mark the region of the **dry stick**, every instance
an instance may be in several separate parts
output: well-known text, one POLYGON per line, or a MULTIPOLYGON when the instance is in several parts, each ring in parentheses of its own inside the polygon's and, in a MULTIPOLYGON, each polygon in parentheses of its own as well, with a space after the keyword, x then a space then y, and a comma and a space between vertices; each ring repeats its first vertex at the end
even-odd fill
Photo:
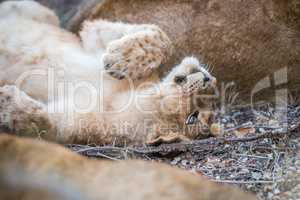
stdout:
POLYGON ((173 144, 164 144, 157 147, 147 147, 132 149, 131 150, 136 153, 148 154, 155 153, 161 153, 163 154, 175 152, 194 151, 209 151, 213 150, 220 145, 230 144, 234 143, 247 142, 258 140, 258 139, 273 138, 281 137, 289 135, 294 131, 299 128, 300 124, 300 120, 297 124, 290 128, 285 132, 271 132, 273 131, 263 133, 263 134, 252 136, 241 138, 227 138, 223 137, 215 138, 210 138, 202 140, 198 140, 189 142, 185 142, 173 144))
POLYGON ((103 154, 110 157, 110 158, 115 156, 122 157, 129 154, 138 156, 142 155, 153 154, 163 154, 163 155, 171 153, 185 152, 186 151, 201 152, 204 154, 211 151, 216 150, 217 147, 222 148, 223 145, 236 143, 247 142, 253 141, 266 138, 275 138, 287 136, 291 135, 295 130, 299 128, 300 124, 300 120, 299 122, 295 124, 285 132, 274 131, 266 132, 262 134, 243 138, 227 138, 223 137, 215 138, 210 138, 201 140, 197 140, 189 142, 176 143, 170 144, 163 144, 159 146, 139 147, 130 147, 124 148, 108 146, 102 147, 94 147, 79 145, 73 145, 73 148, 79 147, 79 150, 75 150, 78 152, 88 156, 99 157, 99 154, 103 154))
POLYGON ((260 135, 242 138, 226 138, 222 137, 218 138, 212 138, 201 140, 199 140, 188 142, 173 144, 164 144, 157 147, 153 147, 139 148, 131 149, 134 153, 149 154, 158 153, 165 154, 175 152, 194 151, 198 152, 199 151, 208 151, 215 150, 216 147, 227 144, 237 143, 244 142, 248 142, 260 139, 269 138, 281 137, 284 133, 285 135, 288 133, 277 132, 275 133, 271 132, 267 132, 265 133, 260 135))
POLYGON ((211 179, 211 181, 221 183, 236 184, 259 184, 257 183, 264 184, 270 184, 275 182, 279 182, 281 181, 273 180, 264 180, 248 181, 243 181, 227 180, 219 180, 211 179))

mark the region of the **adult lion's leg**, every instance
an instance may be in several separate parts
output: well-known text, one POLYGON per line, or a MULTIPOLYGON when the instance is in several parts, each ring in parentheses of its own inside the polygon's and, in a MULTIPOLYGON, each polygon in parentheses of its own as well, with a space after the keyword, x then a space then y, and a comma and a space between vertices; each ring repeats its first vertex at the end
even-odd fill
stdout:
POLYGON ((46 110, 46 106, 43 104, 30 98, 27 94, 19 90, 16 86, 11 85, 7 85, 0 88, 0 103, 1 101, 0 110, 0 128, 10 131, 17 134, 21 136, 27 136, 37 138, 37 137, 44 138, 50 140, 56 140, 55 131, 55 126, 51 123, 46 110))

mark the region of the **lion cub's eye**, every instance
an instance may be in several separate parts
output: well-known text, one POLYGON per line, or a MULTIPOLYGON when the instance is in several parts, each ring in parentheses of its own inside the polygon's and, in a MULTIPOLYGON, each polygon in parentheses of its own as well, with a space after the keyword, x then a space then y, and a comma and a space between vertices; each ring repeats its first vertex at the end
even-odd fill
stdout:
POLYGON ((180 84, 186 83, 187 79, 185 75, 177 75, 177 77, 176 75, 174 79, 175 83, 180 84))

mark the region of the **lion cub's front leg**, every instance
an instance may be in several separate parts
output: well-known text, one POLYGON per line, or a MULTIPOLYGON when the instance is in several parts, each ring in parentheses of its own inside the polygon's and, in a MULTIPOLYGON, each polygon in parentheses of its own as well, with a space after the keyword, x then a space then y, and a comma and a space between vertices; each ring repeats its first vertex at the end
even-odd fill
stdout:
POLYGON ((133 81, 141 79, 150 75, 152 71, 165 62, 172 53, 172 43, 166 34, 158 27, 154 25, 142 24, 139 25, 135 24, 129 24, 117 22, 111 22, 103 20, 97 20, 90 22, 85 22, 83 29, 80 34, 82 39, 83 47, 88 51, 100 55, 101 53, 104 67, 110 75, 118 79, 130 78, 133 81))
POLYGON ((172 132, 165 135, 163 135, 157 136, 153 138, 149 138, 146 142, 147 145, 152 146, 157 146, 161 144, 175 143, 179 142, 190 141, 190 139, 182 134, 181 134, 177 132, 172 132))

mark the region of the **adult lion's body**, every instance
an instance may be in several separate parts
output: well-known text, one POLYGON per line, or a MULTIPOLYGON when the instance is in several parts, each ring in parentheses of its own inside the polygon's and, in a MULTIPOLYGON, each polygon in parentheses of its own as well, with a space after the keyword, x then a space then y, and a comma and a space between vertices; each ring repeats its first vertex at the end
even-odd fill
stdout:
POLYGON ((149 200, 171 199, 183 200, 187 199, 194 200, 219 200, 223 199, 240 200, 255 200, 253 196, 244 193, 235 188, 219 185, 211 182, 201 177, 166 165, 155 163, 149 163, 141 161, 133 161, 115 162, 91 160, 80 156, 65 149, 57 145, 30 139, 20 139, 11 136, 0 134, 0 192, 1 198, 13 200, 16 199, 29 200, 46 199, 81 199, 90 200, 95 199, 116 200, 123 199, 138 200, 142 199, 149 200))
MULTIPOLYGON (((230 83, 234 81, 239 91, 239 97, 246 103, 250 103, 249 97, 253 94, 255 98, 275 101, 274 87, 270 87, 258 92, 255 90, 258 82, 266 78, 276 78, 275 86, 279 86, 284 79, 277 80, 278 74, 282 77, 288 75, 287 87, 292 90, 299 90, 300 81, 298 75, 300 71, 300 11, 299 0, 290 0, 286 1, 274 0, 241 1, 235 0, 228 1, 208 0, 190 0, 186 1, 176 0, 163 0, 159 1, 137 0, 124 1, 120 0, 103 0, 101 1, 83 1, 80 7, 89 7, 89 11, 78 12, 76 16, 65 26, 77 32, 80 25, 76 19, 81 15, 81 20, 103 18, 109 20, 123 20, 132 23, 155 23, 165 30, 173 41, 176 51, 170 62, 170 67, 184 55, 189 54, 202 57, 204 61, 214 66, 214 72, 220 82, 230 83), (88 6, 91 2, 93 6, 88 6), (288 71, 279 71, 283 69, 288 71)), ((263 86, 269 86, 269 82, 263 86)))

